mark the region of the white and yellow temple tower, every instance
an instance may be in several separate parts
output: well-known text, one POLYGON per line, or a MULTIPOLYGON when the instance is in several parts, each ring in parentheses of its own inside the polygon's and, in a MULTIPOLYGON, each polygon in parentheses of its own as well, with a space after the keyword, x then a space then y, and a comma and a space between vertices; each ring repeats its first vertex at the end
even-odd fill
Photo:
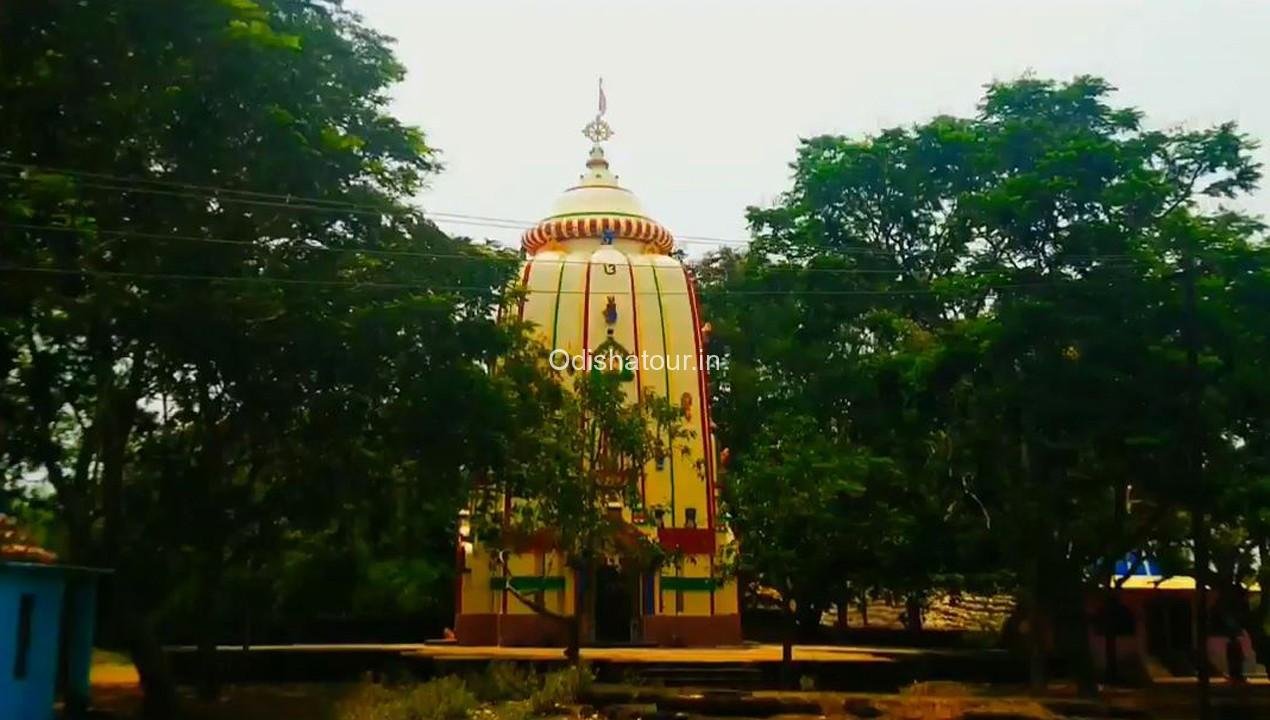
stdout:
MULTIPOLYGON (((661 645, 716 645, 740 643, 741 637, 737 584, 722 573, 723 552, 731 537, 718 514, 717 454, 710 417, 708 364, 703 353, 703 325, 693 279, 682 263, 670 255, 675 243, 670 232, 647 214, 633 192, 621 186, 606 160, 602 144, 613 135, 604 118, 603 92, 599 112, 583 133, 593 143, 580 181, 560 195, 549 215, 523 234, 522 246, 526 256, 519 281, 528 291, 518 311, 547 347, 573 357, 614 352, 642 358, 629 380, 631 401, 650 391, 682 409, 684 426, 695 432, 642 472, 638 504, 620 508, 624 519, 677 560, 650 571, 620 573, 604 567, 594 580, 595 609, 583 641, 651 643, 661 645)), ((573 615, 579 595, 577 573, 547 544, 510 554, 504 567, 471 534, 471 523, 461 520, 456 591, 456 637, 464 645, 565 645, 568 633, 561 623, 533 610, 507 589, 509 585, 560 615, 573 615)))

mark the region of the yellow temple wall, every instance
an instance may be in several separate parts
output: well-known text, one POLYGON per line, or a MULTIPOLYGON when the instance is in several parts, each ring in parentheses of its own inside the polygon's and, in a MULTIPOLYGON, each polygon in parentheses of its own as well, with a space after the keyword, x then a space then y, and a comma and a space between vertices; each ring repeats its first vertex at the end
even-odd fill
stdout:
MULTIPOLYGON (((692 435, 677 441, 659 469, 654 461, 644 469, 644 523, 639 523, 631 507, 622 512, 646 534, 657 536, 653 509, 663 507, 665 528, 685 528, 687 507, 696 509, 695 528, 715 530, 716 549, 728 544, 731 535, 717 525, 707 473, 713 466, 713 440, 707 423, 703 357, 698 357, 700 325, 687 272, 680 262, 666 255, 645 252, 643 244, 620 239, 608 246, 595 239, 574 239, 565 244, 543 248, 526 260, 521 277, 528 292, 517 312, 547 349, 562 349, 570 359, 598 349, 610 338, 629 354, 650 358, 657 355, 663 363, 642 363, 627 388, 632 402, 646 390, 686 410, 681 427, 692 435), (608 323, 604 312, 611 296, 617 315, 617 322, 608 323)), ((680 564, 663 566, 653 580, 652 606, 642 588, 639 601, 645 616, 655 615, 644 630, 650 638, 671 639, 687 636, 739 638, 737 583, 730 579, 712 587, 719 550, 714 554, 686 554, 680 564), (680 629, 675 618, 694 623, 680 629), (671 588, 664 587, 663 578, 675 578, 671 588)), ((467 562, 470 569, 461 582, 462 613, 486 617, 503 613, 503 596, 507 594, 505 617, 531 622, 534 611, 507 592, 491 587, 503 573, 491 565, 479 543, 467 562)), ((557 554, 522 553, 508 558, 512 577, 564 576, 564 589, 543 592, 548 608, 572 615, 576 579, 557 554)), ((566 372, 566 382, 577 372, 566 372)))
POLYGON ((581 356, 584 350, 595 351, 608 337, 604 311, 608 298, 612 296, 618 315, 612 338, 630 354, 661 357, 661 364, 642 363, 629 389, 632 396, 647 389, 679 406, 687 395, 689 412, 681 427, 694 435, 678 442, 660 471, 653 463, 645 471, 645 503, 648 508, 666 507, 666 527, 684 527, 686 507, 697 509, 696 527, 707 527, 710 499, 704 474, 708 431, 702 431, 702 413, 706 399, 701 396, 696 337, 701 321, 695 317, 686 271, 677 260, 660 254, 628 254, 613 246, 601 246, 598 241, 571 241, 569 251, 543 250, 526 262, 525 279, 529 292, 520 314, 523 319, 534 324, 536 337, 550 349, 561 349, 571 358, 581 356))

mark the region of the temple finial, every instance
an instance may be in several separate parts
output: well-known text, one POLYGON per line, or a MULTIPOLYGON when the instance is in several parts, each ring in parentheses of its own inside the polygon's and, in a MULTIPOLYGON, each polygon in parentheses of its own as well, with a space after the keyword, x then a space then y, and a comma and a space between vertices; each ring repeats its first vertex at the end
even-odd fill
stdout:
POLYGON ((582 134, 593 142, 596 147, 609 139, 615 134, 604 118, 607 108, 606 96, 603 87, 603 81, 601 76, 598 83, 598 107, 596 117, 582 129, 582 134))

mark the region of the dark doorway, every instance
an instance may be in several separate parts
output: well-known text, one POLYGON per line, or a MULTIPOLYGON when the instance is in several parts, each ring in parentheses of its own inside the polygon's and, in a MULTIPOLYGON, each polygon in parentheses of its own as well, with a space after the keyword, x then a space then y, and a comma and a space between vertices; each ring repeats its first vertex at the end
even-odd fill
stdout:
POLYGON ((1194 646, 1192 609, 1190 597, 1162 595, 1150 598, 1146 602, 1147 641, 1149 653, 1159 659, 1172 674, 1182 676, 1193 674, 1192 650, 1194 646))
POLYGON ((604 565, 598 569, 596 575, 595 620, 595 642, 600 643, 627 643, 632 641, 632 621, 634 617, 635 581, 630 575, 611 565, 604 565))

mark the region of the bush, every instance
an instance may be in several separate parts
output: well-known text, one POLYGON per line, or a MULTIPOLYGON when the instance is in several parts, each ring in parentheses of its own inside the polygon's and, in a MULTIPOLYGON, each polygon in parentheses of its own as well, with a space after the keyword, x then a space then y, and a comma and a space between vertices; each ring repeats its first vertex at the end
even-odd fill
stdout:
POLYGON ((530 704, 528 700, 505 701, 496 705, 481 707, 473 713, 472 720, 529 720, 532 716, 530 704))
POLYGON ((484 672, 469 679, 468 685, 481 701, 494 702, 514 700, 524 700, 530 697, 538 687, 539 679, 531 667, 522 667, 510 662, 491 662, 484 672))
POLYGON ((478 705, 477 698, 467 687, 463 680, 454 676, 446 676, 415 686, 399 688, 389 688, 371 685, 361 687, 339 705, 336 714, 337 720, 464 720, 478 705))
POLYGON ((594 678, 589 668, 584 665, 571 667, 549 673, 543 679, 541 687, 530 696, 529 701, 533 714, 546 714, 554 712, 566 706, 575 704, 582 693, 589 689, 594 678))
POLYGON ((370 684, 362 684, 347 697, 340 701, 335 710, 335 717, 339 720, 389 720, 390 716, 387 707, 397 699, 392 692, 378 685, 370 684))
POLYGON ((944 697, 970 697, 973 693, 973 689, 965 684, 952 681, 927 681, 923 682, 915 682, 901 689, 899 694, 909 696, 944 697))
POLYGON ((530 669, 507 663, 492 663, 485 672, 465 680, 456 676, 444 676, 419 685, 394 687, 362 685, 337 706, 335 717, 340 720, 528 720, 532 717, 558 713, 569 706, 576 704, 580 695, 590 687, 594 677, 587 667, 573 667, 549 673, 541 678, 530 669))

